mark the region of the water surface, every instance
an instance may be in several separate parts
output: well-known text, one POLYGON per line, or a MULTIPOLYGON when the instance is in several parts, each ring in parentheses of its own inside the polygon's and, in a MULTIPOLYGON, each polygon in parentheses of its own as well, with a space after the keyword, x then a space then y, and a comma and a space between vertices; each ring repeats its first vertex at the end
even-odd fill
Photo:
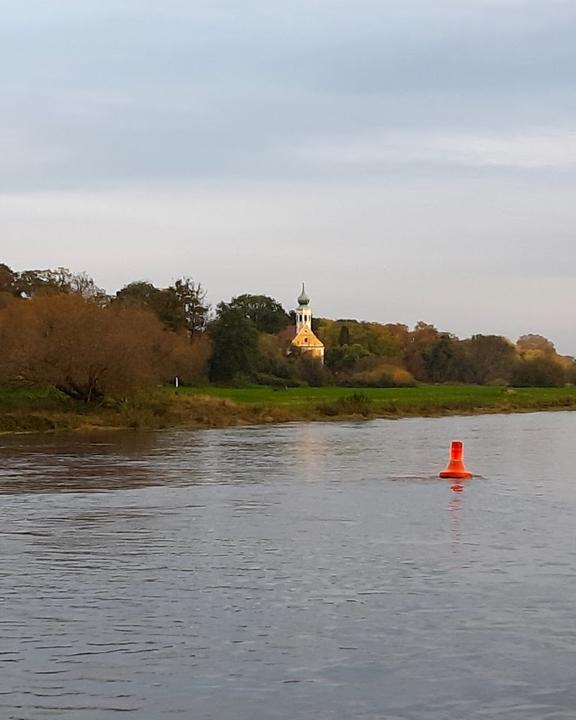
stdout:
POLYGON ((0 719, 107 720, 114 717, 258 720, 361 719, 412 720, 558 720, 576 717, 576 476, 576 413, 541 414, 257 427, 221 431, 6 437, 0 439, 1 564, 0 569, 0 719), (454 436, 464 440, 469 468, 480 474, 455 493, 449 481, 436 480, 454 436))

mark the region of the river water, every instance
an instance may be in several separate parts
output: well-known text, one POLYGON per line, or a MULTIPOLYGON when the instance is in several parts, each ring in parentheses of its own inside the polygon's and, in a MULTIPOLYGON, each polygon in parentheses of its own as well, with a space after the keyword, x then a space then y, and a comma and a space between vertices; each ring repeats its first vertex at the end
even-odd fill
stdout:
POLYGON ((141 719, 246 720, 378 719, 395 720, 575 720, 576 711, 576 414, 559 413, 253 427, 218 431, 0 437, 0 719, 5 720, 108 720, 118 715, 141 719), (479 475, 455 490, 435 476, 445 463, 452 438, 464 439, 468 467, 479 475))

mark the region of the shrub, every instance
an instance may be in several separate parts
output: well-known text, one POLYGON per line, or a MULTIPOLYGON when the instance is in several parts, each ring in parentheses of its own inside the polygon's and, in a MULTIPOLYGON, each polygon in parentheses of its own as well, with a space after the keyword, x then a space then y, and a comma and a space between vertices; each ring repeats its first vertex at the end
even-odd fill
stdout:
POLYGON ((352 387, 410 387, 416 384, 412 375, 404 369, 389 365, 383 365, 373 370, 357 373, 353 375, 341 384, 352 387))

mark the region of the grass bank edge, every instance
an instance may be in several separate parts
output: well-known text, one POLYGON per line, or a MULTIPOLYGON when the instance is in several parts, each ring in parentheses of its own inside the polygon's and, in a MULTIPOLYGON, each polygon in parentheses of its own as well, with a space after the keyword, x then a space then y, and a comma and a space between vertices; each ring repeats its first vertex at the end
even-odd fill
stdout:
POLYGON ((111 429, 211 428, 296 421, 316 421, 382 418, 425 417, 576 409, 576 388, 510 388, 462 385, 424 385, 413 388, 344 388, 340 387, 275 389, 266 387, 240 388, 205 387, 199 388, 151 388, 140 392, 128 400, 99 406, 81 406, 49 388, 0 388, 0 433, 111 429))

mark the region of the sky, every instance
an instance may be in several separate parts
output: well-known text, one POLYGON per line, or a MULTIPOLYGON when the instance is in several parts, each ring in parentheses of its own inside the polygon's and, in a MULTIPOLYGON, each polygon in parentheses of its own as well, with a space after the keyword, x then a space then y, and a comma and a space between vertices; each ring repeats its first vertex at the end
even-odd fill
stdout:
POLYGON ((269 294, 291 309, 305 280, 315 315, 409 324, 422 320, 464 338, 474 333, 501 334, 513 339, 530 331, 551 338, 561 353, 576 355, 576 42, 576 2, 565 0, 162 0, 0 0, 0 260, 17 270, 63 266, 88 273, 110 293, 139 278, 163 287, 184 274, 202 283, 212 304, 244 292, 269 294))

